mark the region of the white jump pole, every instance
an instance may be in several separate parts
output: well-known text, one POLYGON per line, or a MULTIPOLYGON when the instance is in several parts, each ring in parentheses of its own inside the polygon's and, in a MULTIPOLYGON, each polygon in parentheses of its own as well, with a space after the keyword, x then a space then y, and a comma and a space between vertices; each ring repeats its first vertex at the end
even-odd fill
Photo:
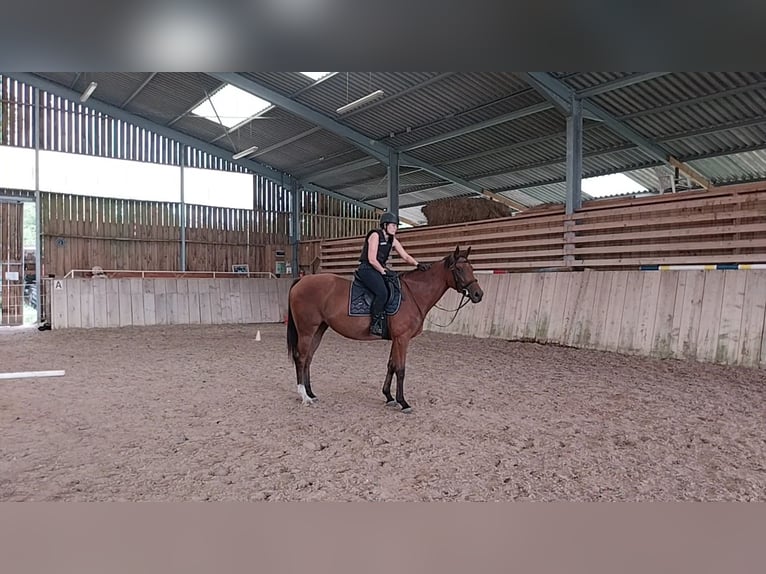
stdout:
POLYGON ((0 373, 0 380, 5 379, 28 378, 62 376, 65 374, 65 370, 53 370, 49 371, 34 371, 22 372, 0 373))

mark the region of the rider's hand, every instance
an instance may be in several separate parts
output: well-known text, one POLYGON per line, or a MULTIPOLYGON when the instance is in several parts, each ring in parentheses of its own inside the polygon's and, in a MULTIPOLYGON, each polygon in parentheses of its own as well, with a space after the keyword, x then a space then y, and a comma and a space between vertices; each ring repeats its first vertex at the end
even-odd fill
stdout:
POLYGON ((426 271, 431 267, 430 263, 419 262, 416 267, 418 271, 426 271))

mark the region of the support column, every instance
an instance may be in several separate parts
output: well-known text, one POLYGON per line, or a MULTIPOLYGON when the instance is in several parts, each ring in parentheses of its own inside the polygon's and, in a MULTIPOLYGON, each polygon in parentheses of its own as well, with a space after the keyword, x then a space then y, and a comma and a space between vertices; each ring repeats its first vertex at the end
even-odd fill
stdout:
MULTIPOLYGON (((35 161, 35 166, 34 170, 35 174, 35 287, 37 295, 37 303, 36 310, 37 324, 42 326, 42 313, 44 301, 42 290, 42 267, 41 246, 42 242, 41 211, 40 179, 39 175, 40 169, 40 163, 39 159, 40 149, 40 113, 39 88, 34 88, 34 109, 33 118, 35 161)), ((23 256, 23 250, 22 249, 22 277, 24 273, 23 256)), ((51 297, 50 292, 46 296, 51 297)), ((46 317, 50 321, 50 317, 46 317)))
POLYGON ((186 214, 185 195, 184 170, 188 148, 186 145, 181 145, 180 176, 180 206, 181 210, 180 225, 180 270, 184 273, 187 269, 186 252, 186 214))
POLYGON ((299 277, 300 245, 301 232, 300 225, 300 191, 297 180, 291 177, 291 232, 292 254, 292 274, 293 278, 299 277))
POLYGON ((388 211, 397 215, 399 211, 399 163, 400 153, 390 148, 389 154, 388 177, 389 184, 388 189, 388 211))
POLYGON ((567 148, 566 171, 567 192, 566 199, 566 212, 568 216, 581 208, 582 196, 581 186, 582 174, 582 101, 574 96, 571 103, 571 112, 567 119, 567 148))
POLYGON ((566 185, 566 199, 564 227, 564 263, 567 268, 572 268, 574 264, 574 252, 576 232, 575 227, 576 222, 571 216, 580 209, 582 201, 582 190, 581 186, 582 178, 582 101, 574 95, 571 100, 571 110, 566 122, 567 128, 566 185))

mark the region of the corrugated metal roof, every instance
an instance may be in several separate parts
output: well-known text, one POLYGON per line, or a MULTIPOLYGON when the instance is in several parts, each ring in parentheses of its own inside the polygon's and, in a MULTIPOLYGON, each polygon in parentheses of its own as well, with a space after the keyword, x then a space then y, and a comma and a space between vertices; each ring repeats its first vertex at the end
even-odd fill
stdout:
MULTIPOLYGON (((550 74, 575 91, 590 90, 589 100, 690 165, 715 182, 735 182, 766 176, 766 72, 684 72, 662 73, 613 72, 556 72, 550 74)), ((520 72, 342 72, 316 83, 297 72, 248 72, 243 75, 293 99, 364 135, 400 149, 549 101, 528 83, 520 72), (378 88, 386 90, 383 98, 348 114, 338 115, 335 108, 378 88)), ((566 144, 564 115, 552 108, 410 150, 410 155, 526 204, 564 200, 564 175, 566 144)), ((284 109, 267 112, 274 120, 256 120, 229 135, 238 149, 257 144, 263 151, 254 159, 300 177, 338 167, 368 156, 357 146, 284 109)), ((125 108, 162 125, 171 123, 221 84, 205 73, 156 73, 125 108)), ((652 167, 659 162, 600 122, 585 121, 583 174, 587 176, 627 171, 637 181, 657 181, 652 167)), ((119 107, 149 76, 145 73, 82 73, 75 83, 76 73, 40 73, 42 77, 79 91, 93 78, 100 84, 93 97, 119 107)), ((318 177, 316 183, 357 199, 380 199, 386 190, 386 170, 382 165, 363 166, 318 177)), ((403 169, 401 206, 471 193, 425 172, 403 169)), ((172 125, 180 131, 210 142, 223 133, 219 124, 186 116, 172 125)), ((233 147, 228 138, 220 138, 214 143, 227 150, 233 147)))

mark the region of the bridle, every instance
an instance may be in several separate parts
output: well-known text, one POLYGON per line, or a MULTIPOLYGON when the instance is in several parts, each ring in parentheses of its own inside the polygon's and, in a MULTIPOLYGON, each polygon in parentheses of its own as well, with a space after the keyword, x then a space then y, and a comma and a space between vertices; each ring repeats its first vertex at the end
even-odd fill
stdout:
POLYGON ((454 321, 459 311, 471 301, 468 292, 468 288, 479 281, 475 278, 461 286, 462 280, 457 267, 458 260, 455 261, 450 268, 451 269, 455 286, 454 289, 462 295, 461 302, 455 310, 448 310, 441 307, 437 304, 433 306, 443 311, 454 312, 451 320, 446 325, 442 325, 434 322, 425 317, 425 320, 434 325, 441 327, 447 327, 454 321))

